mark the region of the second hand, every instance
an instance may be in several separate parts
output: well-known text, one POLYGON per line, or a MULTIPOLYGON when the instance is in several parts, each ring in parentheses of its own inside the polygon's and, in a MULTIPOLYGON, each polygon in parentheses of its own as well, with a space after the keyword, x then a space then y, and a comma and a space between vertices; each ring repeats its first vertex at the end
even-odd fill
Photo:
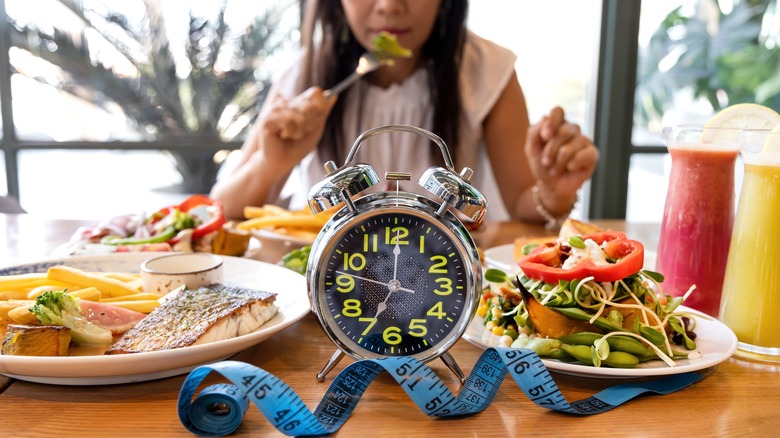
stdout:
MULTIPOLYGON (((389 288, 389 289, 393 290, 393 287, 387 283, 382 282, 375 280, 366 278, 346 272, 342 271, 336 271, 336 273, 350 276, 355 278, 361 280, 377 284, 382 285, 389 288)), ((410 289, 401 287, 394 288, 403 291, 410 293, 415 293, 415 291, 410 289)))

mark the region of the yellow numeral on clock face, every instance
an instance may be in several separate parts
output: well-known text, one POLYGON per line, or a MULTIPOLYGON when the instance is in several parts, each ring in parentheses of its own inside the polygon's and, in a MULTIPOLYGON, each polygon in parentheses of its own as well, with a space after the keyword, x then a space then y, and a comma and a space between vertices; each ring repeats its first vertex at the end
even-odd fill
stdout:
POLYGON ((442 301, 438 302, 429 309, 426 313, 427 316, 431 316, 436 317, 440 319, 444 318, 446 316, 446 312, 443 311, 443 306, 442 301))
POLYGON ((376 318, 363 317, 359 318, 359 322, 367 322, 369 323, 365 330, 360 334, 364 336, 365 336, 376 323, 377 322, 377 318, 376 318))
POLYGON ((337 290, 342 293, 347 293, 353 290, 355 285, 355 281, 354 277, 347 275, 342 274, 336 277, 337 290))
POLYGON ((349 317, 359 317, 362 313, 362 309, 360 308, 361 302, 357 299, 348 299, 344 301, 344 306, 342 310, 342 315, 349 317))
POLYGON ((413 336, 420 337, 424 337, 427 333, 427 327, 425 326, 426 320, 424 319, 411 319, 409 325, 409 329, 408 333, 413 336))
POLYGON ((446 269, 447 262, 447 258, 442 255, 435 255, 430 257, 430 259, 433 263, 429 269, 428 273, 441 274, 447 274, 447 267, 446 269))
POLYGON ((453 290, 452 287, 452 279, 444 277, 435 278, 435 282, 439 285, 440 288, 434 289, 434 293, 438 295, 445 296, 451 294, 453 290))
POLYGON ((359 253, 344 253, 344 268, 348 270, 360 271, 365 268, 366 264, 366 259, 364 255, 359 253))
POLYGON ((392 326, 385 328, 383 335, 383 339, 387 344, 392 345, 396 345, 402 342, 401 330, 400 328, 392 326))
POLYGON ((400 245, 407 245, 410 243, 405 239, 409 233, 407 228, 401 227, 386 227, 385 238, 385 244, 390 245, 394 245, 397 243, 400 245))
POLYGON ((378 252, 378 234, 363 234, 363 252, 378 252))

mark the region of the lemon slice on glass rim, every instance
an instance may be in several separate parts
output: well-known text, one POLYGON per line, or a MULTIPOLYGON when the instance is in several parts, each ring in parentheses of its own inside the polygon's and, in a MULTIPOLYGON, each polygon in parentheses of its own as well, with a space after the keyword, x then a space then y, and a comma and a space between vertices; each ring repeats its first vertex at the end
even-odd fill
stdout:
POLYGON ((762 147, 762 152, 765 153, 780 154, 780 123, 778 123, 769 133, 766 138, 762 147))
POLYGON ((740 130, 745 129, 769 130, 780 125, 780 114, 768 107, 756 104, 748 103, 743 103, 730 106, 720 111, 707 121, 702 132, 702 142, 708 143, 736 144, 739 142, 740 130))

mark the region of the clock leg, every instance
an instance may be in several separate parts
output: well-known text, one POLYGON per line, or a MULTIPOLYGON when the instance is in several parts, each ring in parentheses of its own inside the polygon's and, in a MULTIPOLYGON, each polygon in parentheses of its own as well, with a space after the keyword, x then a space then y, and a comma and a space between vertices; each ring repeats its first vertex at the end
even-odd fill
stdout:
POLYGON ((331 357, 326 364, 320 373, 317 374, 317 380, 321 382, 325 380, 325 376, 338 364, 340 360, 344 357, 345 353, 341 350, 337 350, 331 357))
POLYGON ((460 381, 461 385, 465 383, 466 379, 464 374, 455 360, 449 352, 446 352, 440 356, 442 360, 449 369, 455 374, 459 381, 460 381))

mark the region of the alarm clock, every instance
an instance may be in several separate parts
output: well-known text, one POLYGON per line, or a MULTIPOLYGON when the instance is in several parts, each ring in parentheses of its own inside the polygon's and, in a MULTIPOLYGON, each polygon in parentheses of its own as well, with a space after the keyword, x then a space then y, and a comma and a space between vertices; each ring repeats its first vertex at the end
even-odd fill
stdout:
POLYGON ((309 207, 315 214, 338 205, 344 205, 324 226, 312 245, 307 268, 308 292, 312 308, 326 334, 338 349, 317 377, 321 382, 346 354, 357 360, 395 356, 412 356, 424 362, 440 357, 463 383, 465 377, 455 361, 447 351, 464 333, 476 310, 482 278, 481 265, 476 245, 467 229, 452 210, 458 211, 478 224, 485 216, 487 200, 469 181, 474 172, 468 167, 456 173, 447 146, 439 136, 421 128, 405 125, 389 125, 365 131, 356 139, 342 167, 329 160, 325 165, 327 177, 312 188, 308 195, 309 207), (385 179, 396 183, 396 190, 356 196, 381 180, 370 165, 355 162, 355 157, 362 143, 370 137, 394 131, 405 131, 425 136, 439 146, 446 167, 435 166, 428 169, 417 180, 432 196, 428 197, 399 190, 399 180, 411 180, 411 174, 401 171, 387 172, 385 179))

